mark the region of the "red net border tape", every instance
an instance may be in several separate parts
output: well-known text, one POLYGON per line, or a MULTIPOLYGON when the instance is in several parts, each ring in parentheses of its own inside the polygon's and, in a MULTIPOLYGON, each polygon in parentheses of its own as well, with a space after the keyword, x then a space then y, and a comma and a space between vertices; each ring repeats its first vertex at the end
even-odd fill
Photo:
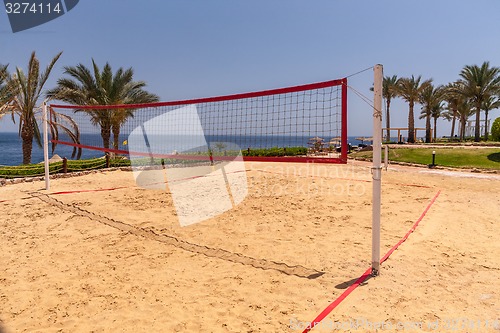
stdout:
MULTIPOLYGON (((109 188, 97 189, 80 190, 66 191, 61 191, 48 193, 48 195, 63 195, 83 193, 101 192, 106 191, 113 191, 122 189, 126 189, 137 188, 137 186, 122 186, 120 187, 109 188)), ((177 182, 194 179, 214 176, 212 175, 199 175, 201 176, 196 176, 179 179, 172 180, 171 182, 177 182)), ((0 203, 9 202, 19 200, 27 200, 35 197, 24 197, 6 200, 0 200, 0 203)), ((252 171, 250 170, 242 170, 226 173, 228 174, 232 174, 252 171)), ((165 184, 167 182, 159 182, 157 183, 152 183, 146 185, 148 186, 161 184, 165 184)))
MULTIPOLYGON (((253 92, 228 95, 204 98, 185 100, 164 102, 140 104, 124 104, 111 106, 115 108, 140 108, 151 107, 174 106, 192 104, 196 104, 227 101, 230 100, 252 98, 274 95, 305 91, 309 90, 326 88, 336 86, 342 86, 347 87, 347 78, 332 80, 296 86, 253 92)), ((51 104, 49 107, 67 109, 109 109, 110 105, 88 105, 84 106, 51 104)))

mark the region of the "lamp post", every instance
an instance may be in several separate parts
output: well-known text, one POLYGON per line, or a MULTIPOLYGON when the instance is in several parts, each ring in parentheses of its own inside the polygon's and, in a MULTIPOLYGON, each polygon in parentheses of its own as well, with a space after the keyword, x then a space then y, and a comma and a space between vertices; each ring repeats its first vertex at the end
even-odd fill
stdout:
POLYGON ((430 167, 428 168, 434 168, 436 166, 435 161, 435 159, 436 151, 432 151, 432 164, 427 165, 430 167))

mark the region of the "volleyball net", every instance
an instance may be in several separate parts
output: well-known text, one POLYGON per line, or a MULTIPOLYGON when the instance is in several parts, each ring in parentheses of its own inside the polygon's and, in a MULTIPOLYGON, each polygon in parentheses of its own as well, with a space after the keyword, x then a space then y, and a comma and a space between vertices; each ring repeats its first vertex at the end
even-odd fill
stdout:
MULTIPOLYGON (((241 153, 243 160, 251 161, 346 163, 347 159, 347 78, 311 84, 256 92, 206 98, 145 104, 107 105, 50 105, 52 117, 64 115, 71 117, 80 129, 78 137, 69 138, 62 133, 51 138, 52 144, 66 145, 81 149, 88 149, 110 154, 159 159, 208 160, 213 161, 229 159, 241 153)), ((51 118, 51 123, 58 120, 51 118)))

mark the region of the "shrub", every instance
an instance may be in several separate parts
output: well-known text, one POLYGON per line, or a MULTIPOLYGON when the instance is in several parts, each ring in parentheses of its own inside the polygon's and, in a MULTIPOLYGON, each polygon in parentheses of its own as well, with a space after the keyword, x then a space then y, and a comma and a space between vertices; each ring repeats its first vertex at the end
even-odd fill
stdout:
MULTIPOLYGON (((44 163, 37 164, 14 166, 0 166, 0 178, 10 178, 25 177, 44 176, 44 163)), ((285 148, 274 147, 270 148, 243 150, 243 156, 265 156, 269 157, 282 156, 298 156, 307 154, 307 148, 303 147, 289 147, 285 148)), ((67 172, 75 172, 89 170, 101 169, 106 167, 106 161, 103 157, 84 160, 67 160, 67 172)), ((152 159, 146 156, 144 159, 136 159, 134 162, 135 165, 161 165, 163 163, 167 165, 172 164, 195 165, 201 162, 196 159, 170 158, 161 159, 159 158, 152 159)), ((130 160, 125 158, 110 159, 110 167, 114 167, 131 166, 130 160)), ((224 150, 221 147, 221 151, 212 151, 212 156, 237 156, 240 151, 230 150, 224 150)), ((63 162, 50 163, 50 174, 54 174, 63 172, 63 162)), ((192 155, 206 155, 206 152, 191 152, 192 155)))
MULTIPOLYGON (((36 164, 13 166, 4 166, 0 167, 0 178, 19 178, 27 177, 44 176, 44 164, 40 163, 36 164)), ((102 158, 95 158, 97 159, 79 160, 68 160, 67 169, 68 172, 73 172, 106 168, 106 161, 102 158)), ((130 162, 128 159, 118 158, 110 160, 110 167, 130 166, 130 162)), ((50 174, 54 174, 63 172, 63 162, 56 162, 49 165, 50 174)))
POLYGON ((242 150, 243 156, 263 156, 267 157, 286 156, 292 156, 307 155, 307 148, 303 147, 289 147, 285 148, 273 147, 271 148, 264 148, 258 149, 242 150))
POLYGON ((500 141, 500 117, 497 117, 493 123, 491 130, 492 140, 495 141, 500 141))

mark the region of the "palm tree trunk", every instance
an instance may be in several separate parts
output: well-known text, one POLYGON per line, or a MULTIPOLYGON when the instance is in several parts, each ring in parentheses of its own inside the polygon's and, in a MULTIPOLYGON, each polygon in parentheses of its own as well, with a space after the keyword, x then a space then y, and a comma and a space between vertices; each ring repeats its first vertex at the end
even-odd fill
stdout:
POLYGON ((426 116, 426 135, 425 142, 427 143, 431 143, 431 136, 432 138, 431 129, 431 117, 429 113, 426 116))
POLYGON ((460 140, 463 141, 465 140, 465 135, 466 123, 466 119, 461 119, 461 123, 460 126, 461 124, 460 133, 460 140))
POLYGON ((485 141, 488 141, 488 137, 489 135, 488 130, 489 132, 488 125, 488 110, 485 110, 485 141))
POLYGON ((480 139, 480 116, 481 106, 482 102, 478 102, 476 105, 476 112, 475 131, 475 137, 474 141, 479 143, 480 139))
POLYGON ((436 142, 437 137, 436 133, 437 135, 437 122, 438 118, 436 116, 434 119, 434 129, 433 142, 436 142))
POLYGON ((456 110, 453 110, 452 125, 450 138, 453 139, 455 130, 456 114, 456 110))
POLYGON ((112 127, 113 139, 113 148, 116 150, 118 150, 119 146, 119 140, 120 130, 120 126, 113 125, 112 127))
POLYGON ((390 128, 390 109, 391 99, 389 98, 387 98, 386 119, 386 141, 389 142, 391 141, 390 128))
POLYGON ((413 111, 414 106, 414 102, 410 102, 409 105, 408 127, 408 142, 410 143, 414 143, 415 141, 414 121, 414 109, 413 111))
POLYGON ((109 149, 110 145, 110 142, 111 130, 109 125, 101 127, 101 136, 103 140, 103 147, 107 149, 109 149))
POLYGON ((28 165, 26 164, 31 164, 32 146, 32 140, 23 138, 22 141, 23 160, 23 164, 28 165))
POLYGON ((31 159, 33 142, 34 130, 31 123, 26 123, 26 122, 22 125, 21 134, 22 142, 23 160, 23 164, 29 164, 31 163, 31 159))

